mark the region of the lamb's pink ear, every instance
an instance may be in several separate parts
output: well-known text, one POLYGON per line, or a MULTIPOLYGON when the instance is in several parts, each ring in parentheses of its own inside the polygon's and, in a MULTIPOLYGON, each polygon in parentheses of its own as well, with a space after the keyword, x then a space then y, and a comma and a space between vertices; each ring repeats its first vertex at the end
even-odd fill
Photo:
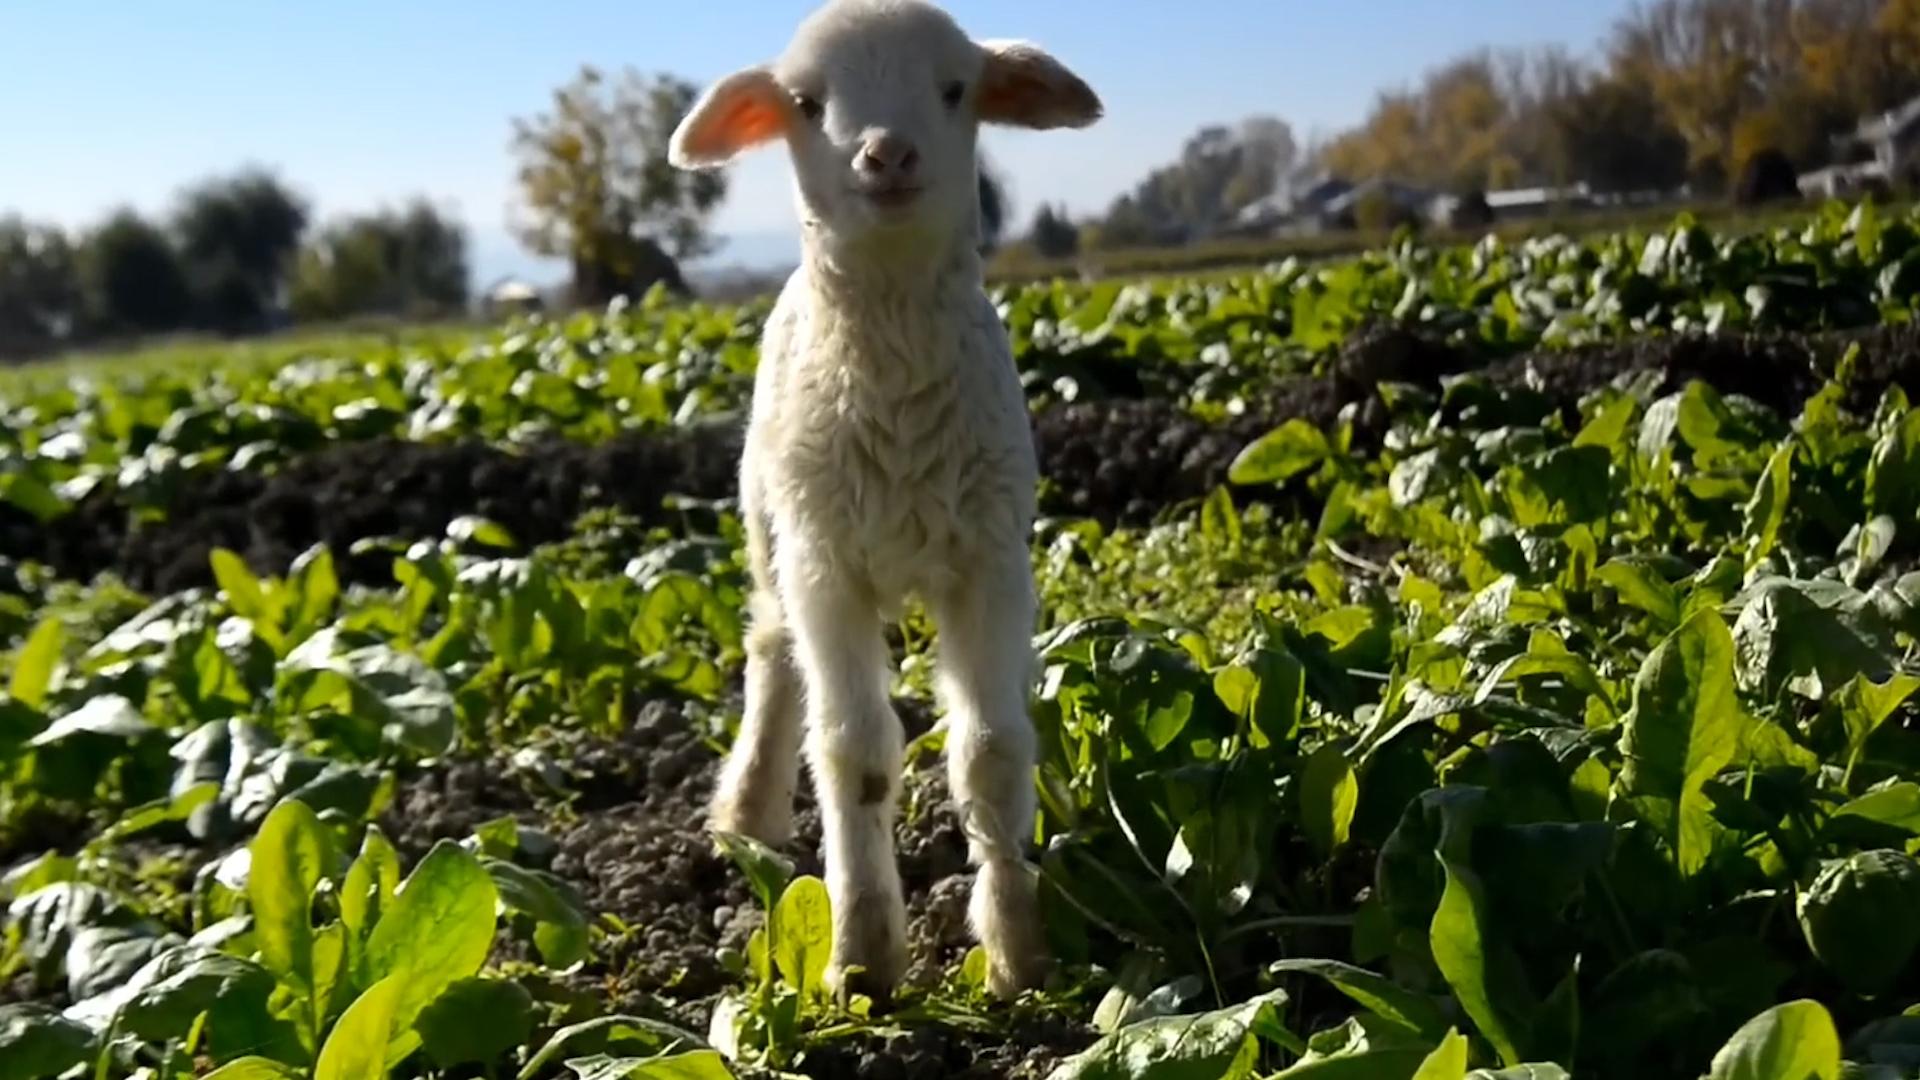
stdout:
POLYGON ((1083 80, 1043 49, 1028 42, 1005 40, 980 43, 986 57, 978 93, 978 113, 983 122, 1039 129, 1086 127, 1100 118, 1104 108, 1098 96, 1083 80))
POLYGON ((765 67, 753 67, 731 74, 706 90, 677 127, 669 144, 669 161, 679 169, 704 169, 725 165, 745 151, 784 135, 794 107, 790 97, 765 67))

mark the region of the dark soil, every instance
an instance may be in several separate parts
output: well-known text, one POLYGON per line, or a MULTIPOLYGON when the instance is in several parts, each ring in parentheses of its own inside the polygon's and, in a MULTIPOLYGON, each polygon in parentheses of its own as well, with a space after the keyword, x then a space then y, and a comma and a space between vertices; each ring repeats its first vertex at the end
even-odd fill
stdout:
MULTIPOLYGON (((390 558, 378 552, 350 553, 352 542, 371 537, 438 538, 455 517, 476 513, 500 522, 524 545, 562 539, 584 510, 616 507, 651 523, 665 518, 664 497, 725 498, 734 495, 739 429, 720 424, 670 433, 631 433, 592 447, 556 440, 517 450, 471 441, 447 444, 382 440, 334 445, 303 456, 271 475, 225 470, 184 477, 160 521, 135 522, 121 493, 103 487, 62 518, 44 526, 11 506, 0 505, 0 558, 41 560, 73 579, 116 570, 134 587, 157 594, 211 584, 207 555, 217 545, 241 552, 261 572, 282 572, 297 554, 318 542, 329 545, 347 581, 388 582, 390 558)), ((1403 330, 1357 334, 1326 377, 1284 377, 1227 423, 1207 424, 1165 398, 1111 399, 1049 407, 1034 415, 1034 433, 1045 486, 1042 513, 1091 517, 1108 524, 1145 522, 1171 505, 1206 497, 1247 443, 1295 416, 1329 427, 1353 404, 1357 443, 1364 447, 1385 431, 1385 410, 1373 388, 1385 380, 1436 388, 1444 376, 1472 368, 1468 354, 1403 330)), ((1866 416, 1890 384, 1920 397, 1920 328, 1899 325, 1850 334, 1659 338, 1559 352, 1535 352, 1480 369, 1495 390, 1535 392, 1542 407, 1570 412, 1581 396, 1627 373, 1659 372, 1662 392, 1698 378, 1793 416, 1852 342, 1862 349, 1848 406, 1866 416)), ((1288 503, 1301 497, 1296 491, 1262 488, 1242 497, 1288 503)))
MULTIPOLYGON (((577 981, 604 999, 607 1011, 660 1016, 704 1034, 718 993, 735 984, 717 959, 722 947, 741 948, 762 917, 742 875, 714 850, 705 830, 705 808, 718 762, 681 708, 655 701, 615 740, 578 742, 544 755, 575 794, 564 806, 549 795, 550 769, 488 758, 466 758, 403 779, 382 824, 409 861, 442 838, 463 839, 480 823, 504 815, 545 831, 557 843, 550 869, 574 886, 590 911, 613 915, 632 932, 604 940, 577 981)), ((799 1070, 811 1078, 1036 1077, 1092 1040, 1091 1032, 1062 1023, 1031 1021, 987 1037, 944 1026, 915 1027, 905 1038, 854 1040, 812 1052, 799 1070)), ((939 768, 924 767, 911 772, 895 843, 908 900, 914 964, 907 981, 923 985, 962 957, 970 943, 965 915, 968 882, 964 840, 939 768)), ((819 821, 803 782, 796 817, 798 835, 788 850, 798 872, 818 874, 819 821)), ((929 718, 924 710, 901 702, 908 732, 924 729, 929 718)))
POLYGON ((350 552, 351 544, 365 538, 436 539, 456 517, 475 513, 500 523, 520 542, 531 545, 564 538, 581 512, 598 507, 622 508, 650 521, 662 517, 662 500, 673 493, 712 498, 732 493, 738 434, 731 426, 685 428, 671 436, 629 435, 596 446, 554 440, 517 452, 475 441, 427 444, 388 439, 337 444, 304 456, 273 473, 219 470, 187 476, 172 495, 164 521, 134 522, 118 491, 100 490, 82 501, 73 512, 44 527, 7 506, 0 506, 0 554, 45 562, 66 576, 86 579, 103 570, 116 570, 137 588, 160 594, 212 583, 207 555, 217 546, 237 551, 262 572, 281 572, 303 551, 319 542, 329 545, 347 581, 388 581, 391 554, 350 552))

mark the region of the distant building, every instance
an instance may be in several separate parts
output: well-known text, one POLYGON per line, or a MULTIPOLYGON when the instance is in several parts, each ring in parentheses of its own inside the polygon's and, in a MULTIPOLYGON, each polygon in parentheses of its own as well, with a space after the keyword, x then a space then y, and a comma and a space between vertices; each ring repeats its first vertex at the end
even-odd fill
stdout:
POLYGON ((1351 186, 1341 193, 1326 200, 1319 208, 1318 215, 1329 228, 1356 229, 1361 223, 1358 216, 1361 206, 1371 200, 1383 201, 1391 217, 1408 222, 1430 218, 1436 196, 1434 191, 1385 178, 1372 178, 1351 186))
POLYGON ((1496 220, 1508 220, 1543 215, 1559 210, 1576 209, 1583 210, 1595 206, 1594 192, 1585 181, 1571 185, 1556 187, 1545 186, 1504 190, 1488 192, 1485 197, 1489 209, 1496 220))
POLYGON ((545 310, 545 303, 539 290, 526 282, 515 279, 505 279, 492 286, 485 294, 484 303, 487 314, 491 317, 503 317, 514 314, 530 314, 545 310))
POLYGON ((1326 219, 1324 212, 1328 203, 1353 191, 1354 184, 1326 173, 1318 177, 1263 197, 1242 208, 1216 227, 1215 232, 1224 236, 1269 238, 1308 235, 1336 227, 1326 219))
POLYGON ((1888 186, 1886 174, 1877 160, 1833 165, 1801 174, 1798 179, 1798 186, 1803 196, 1822 199, 1848 199, 1864 193, 1885 190, 1888 186))
POLYGON ((1920 177, 1920 125, 1920 98, 1916 98, 1899 107, 1863 121, 1852 137, 1855 145, 1870 150, 1882 176, 1891 183, 1904 183, 1920 177))
POLYGON ((1800 175, 1799 187, 1804 195, 1827 198, 1846 197, 1869 191, 1883 191, 1891 187, 1920 185, 1920 97, 1900 106, 1863 119, 1854 131, 1835 140, 1837 163, 1800 175))

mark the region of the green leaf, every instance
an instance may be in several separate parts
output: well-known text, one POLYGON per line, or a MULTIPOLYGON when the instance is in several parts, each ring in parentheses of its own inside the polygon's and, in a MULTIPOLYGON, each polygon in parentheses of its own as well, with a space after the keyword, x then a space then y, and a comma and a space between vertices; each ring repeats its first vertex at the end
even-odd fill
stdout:
POLYGON ((1359 785, 1352 765, 1339 745, 1330 743, 1320 748, 1307 758, 1299 781, 1302 826, 1321 854, 1329 854, 1346 843, 1359 800, 1359 785))
POLYGON ((1814 700, 1822 700, 1859 675, 1881 682, 1893 675, 1893 659, 1878 641, 1871 611, 1864 610, 1864 598, 1842 585, 1768 577, 1756 584, 1733 629, 1742 687, 1752 692, 1772 695, 1784 688, 1814 700))
POLYGON ((1251 1076, 1259 1054, 1255 1031, 1279 1027, 1278 1009, 1286 998, 1276 990, 1241 1005, 1204 1014, 1157 1017, 1134 1023, 1100 1039, 1086 1050, 1062 1062, 1049 1076, 1049 1080, 1243 1080, 1251 1076))
MULTIPOLYGON (((264 1005, 274 985, 272 976, 264 967, 233 956, 189 945, 158 957, 121 988, 104 996, 109 1003, 124 995, 117 1008, 123 1032, 161 1041, 189 1028, 199 1014, 208 1013, 219 1034, 226 1035, 227 1029, 265 1024, 264 1005)), ((259 1043, 246 1048, 261 1049, 259 1043)))
POLYGON ((1828 863, 1799 897, 1797 907, 1800 924, 1808 946, 1825 967, 1856 993, 1873 997, 1892 988, 1920 946, 1920 864, 1899 850, 1870 850, 1828 863))
POLYGON ((237 615, 257 623, 268 619, 271 613, 265 588, 239 555, 225 548, 215 548, 210 555, 211 567, 217 583, 225 594, 228 605, 237 615))
POLYGON ((310 907, 315 888, 333 867, 330 837, 311 809, 296 799, 282 800, 262 823, 251 845, 247 889, 255 926, 255 936, 265 968, 309 993, 313 988, 313 936, 310 907))
POLYGON ((1579 1044, 1581 1019, 1579 992, 1580 959, 1576 957, 1567 974, 1542 1003, 1533 1019, 1529 1052, 1536 1057, 1560 1060, 1573 1060, 1579 1044))
POLYGON ((792 861, 754 838, 737 834, 717 832, 713 835, 718 846, 744 873, 760 902, 763 911, 770 916, 775 905, 795 873, 792 861))
POLYGON ((1887 826, 1920 837, 1920 785, 1909 781, 1901 781, 1869 792, 1844 804, 1833 813, 1836 821, 1852 818, 1887 826))
POLYGON ((703 1042, 692 1033, 657 1020, 615 1014, 581 1022, 556 1031, 544 1047, 530 1059, 519 1075, 519 1080, 530 1080, 550 1074, 549 1066, 564 1058, 609 1055, 643 1058, 657 1057, 689 1048, 704 1048, 703 1042))
POLYGON ((250 1056, 231 1061, 207 1074, 202 1080, 302 1080, 304 1074, 299 1069, 268 1058, 250 1056))
POLYGON ((1298 659, 1283 647, 1269 646, 1252 650, 1240 658, 1238 662, 1219 671, 1214 678, 1215 693, 1229 710, 1251 724, 1251 742, 1257 747, 1289 744, 1295 739, 1305 708, 1305 669, 1298 659))
POLYGON ((39 622, 15 656, 13 670, 9 679, 8 692, 15 700, 35 709, 43 707, 64 647, 66 635, 63 623, 56 617, 48 617, 39 622))
POLYGON ((295 634, 303 638, 311 630, 325 624, 331 617, 340 592, 340 585, 331 550, 323 543, 318 543, 296 558, 289 570, 289 584, 295 605, 292 622, 295 634))
POLYGON ((1841 1047, 1837 1031, 1828 1010, 1815 1001, 1802 999, 1775 1006, 1746 1023, 1713 1057, 1708 1080, 1836 1080, 1841 1074, 1841 1047))
POLYGON ((1315 424, 1296 417, 1243 449, 1229 468, 1229 481, 1239 485, 1280 483, 1300 472, 1318 465, 1331 455, 1332 449, 1325 435, 1315 424))
POLYGON ((400 866, 397 852, 376 825, 369 823, 365 828, 360 851, 344 878, 340 894, 341 919, 355 938, 361 938, 376 923, 397 890, 401 879, 400 866))
POLYGON ((555 876, 495 859, 483 860, 505 906, 535 919, 535 941, 545 963, 551 968, 564 969, 585 958, 588 945, 588 914, 568 884, 555 876))
POLYGON ((1464 864, 1437 852, 1445 877, 1445 886, 1430 929, 1430 944, 1435 962, 1466 1012, 1507 1065, 1520 1064, 1522 1049, 1531 1038, 1528 1015, 1532 1008, 1518 963, 1499 935, 1485 891, 1477 874, 1464 864))
POLYGON ((1366 1017, 1352 1017, 1340 1026, 1315 1033, 1308 1041, 1308 1049, 1295 1064, 1270 1078, 1274 1080, 1410 1080, 1437 1046, 1437 1040, 1410 1037, 1403 1030, 1368 1023, 1366 1017))
POLYGON ((1734 688, 1734 648, 1732 635, 1715 611, 1700 610, 1652 652, 1636 676, 1621 749, 1626 760, 1619 782, 1655 830, 1669 843, 1682 873, 1690 876, 1704 866, 1714 844, 1715 832, 1704 784, 1732 759, 1739 746, 1742 719, 1734 688))
POLYGON ((389 1073, 387 1056, 389 1043, 405 1027, 398 1014, 406 994, 406 975, 396 975, 382 979, 369 988, 348 1007, 330 1033, 315 1065, 314 1080, 385 1080, 389 1073))
POLYGON ((1414 1075, 1413 1080, 1465 1080, 1469 1063, 1469 1044, 1467 1038, 1454 1029, 1450 1029, 1437 1048, 1428 1056, 1414 1075))
POLYGON ((1898 522, 1914 522, 1920 515, 1920 407, 1908 411, 1900 422, 1890 426, 1874 447, 1865 477, 1867 509, 1870 515, 1885 515, 1898 522))
POLYGON ((452 520, 447 527, 446 536, 457 543, 473 543, 497 549, 510 550, 517 546, 512 534, 503 526, 491 520, 475 515, 463 515, 452 520))
POLYGON ((142 929, 110 926, 88 926, 79 929, 73 936, 64 958, 69 996, 76 1001, 83 1001, 126 984, 133 975, 160 955, 179 945, 179 939, 171 935, 159 936, 142 929))
POLYGON ((782 977, 805 997, 814 998, 826 994, 825 974, 830 962, 833 938, 829 895, 823 881, 808 874, 795 879, 783 892, 774 909, 772 917, 774 959, 782 977))
POLYGON ((79 876, 79 863, 74 857, 50 851, 36 858, 23 862, 9 869, 0 879, 0 900, 24 897, 44 887, 58 883, 77 881, 79 876))
POLYGON ((219 784, 209 781, 191 785, 175 795, 133 808, 98 833, 93 843, 94 847, 105 847, 153 828, 189 821, 201 807, 213 801, 219 795, 219 784))
POLYGON ((287 696, 295 700, 302 711, 328 711, 353 717, 377 729, 387 742, 427 755, 445 754, 455 737, 455 704, 445 676, 418 657, 387 644, 372 644, 342 652, 340 636, 331 628, 315 634, 289 653, 279 667, 287 696))
POLYGON ((1345 995, 1383 1020, 1403 1030, 1408 1035, 1430 1040, 1439 1039, 1450 1027, 1432 998, 1403 987, 1386 977, 1359 967, 1332 960, 1301 959, 1275 962, 1269 969, 1273 974, 1300 973, 1320 977, 1345 995))
POLYGON ((1212 491, 1203 504, 1201 514, 1202 535, 1211 542, 1232 549, 1237 549, 1242 540, 1242 527, 1240 517, 1233 504, 1231 493, 1227 487, 1219 486, 1212 491))
POLYGON ((1616 592, 1622 602, 1649 614, 1665 627, 1677 625, 1681 617, 1681 604, 1675 589, 1650 566, 1640 561, 1622 558, 1613 560, 1599 567, 1595 572, 1596 578, 1616 592))
POLYGON ((1795 451, 1793 443, 1785 443, 1773 454, 1764 470, 1746 507, 1744 532, 1747 543, 1746 566, 1752 567, 1765 560, 1775 547, 1787 512, 1791 496, 1792 466, 1795 451))
POLYGON ((474 856, 453 842, 444 840, 435 845, 403 883, 369 935, 364 952, 362 984, 397 978, 401 989, 391 1009, 396 1030, 410 1029, 416 1016, 447 987, 478 972, 490 950, 494 935, 498 895, 490 875, 474 856))
POLYGON ((117 694, 106 694, 89 699, 77 709, 58 718, 28 741, 28 745, 36 748, 52 746, 80 736, 93 736, 126 741, 138 739, 153 733, 156 729, 145 720, 130 700, 117 694))
POLYGON ((1502 477, 1514 524, 1524 528, 1603 521, 1611 508, 1611 451, 1603 446, 1562 447, 1541 455, 1535 460, 1503 470, 1502 477))
POLYGON ((577 1074, 578 1080, 732 1080, 733 1076, 719 1052, 709 1049, 700 1049, 652 1058, 593 1056, 566 1061, 566 1066, 577 1074))
POLYGON ((1865 750, 1868 741, 1879 728, 1920 686, 1920 677, 1896 671, 1886 682, 1874 682, 1863 674, 1857 675, 1842 687, 1835 698, 1847 736, 1847 753, 1844 765, 1846 783, 1865 750))
MULTIPOLYGON (((1487 815, 1492 804, 1485 788, 1468 785, 1452 785, 1425 791, 1402 807, 1400 820, 1381 847, 1375 868, 1375 882, 1379 899, 1395 924, 1407 931, 1430 932, 1433 917, 1446 883, 1435 860, 1435 848, 1444 848, 1459 859, 1470 855, 1470 839, 1487 815)), ((1430 1038, 1437 1040, 1440 1032, 1434 1031, 1430 1038)))
POLYGON ((443 1069, 469 1063, 490 1065, 531 1038, 534 1022, 532 995, 516 981, 474 978, 453 983, 414 1022, 426 1054, 443 1069))
POLYGON ((92 1057, 96 1037, 92 1030, 42 1006, 30 1004, 0 1005, 0 1075, 15 1080, 45 1080, 59 1075, 92 1057))
POLYGON ((42 524, 50 522, 68 512, 71 505, 43 480, 27 472, 0 472, 0 501, 14 505, 26 511, 42 524))
POLYGON ((1604 404, 1590 420, 1583 425, 1573 442, 1576 447, 1596 446, 1608 449, 1624 444, 1639 406, 1632 396, 1621 394, 1604 404))

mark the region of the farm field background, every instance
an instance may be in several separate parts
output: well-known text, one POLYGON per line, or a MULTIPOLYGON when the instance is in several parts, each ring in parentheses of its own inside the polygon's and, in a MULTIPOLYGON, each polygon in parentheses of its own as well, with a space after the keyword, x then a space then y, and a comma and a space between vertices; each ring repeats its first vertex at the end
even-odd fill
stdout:
POLYGON ((911 989, 884 1007, 823 993, 827 915, 807 797, 799 842, 781 853, 703 832, 703 801, 738 714, 743 555, 732 503, 738 434, 766 304, 685 308, 653 296, 588 317, 164 362, 134 360, 10 374, 0 386, 0 901, 0 1077, 450 1077, 1558 1077, 1920 1076, 1920 602, 1920 216, 1862 205, 1724 235, 1685 216, 1662 229, 1434 247, 1403 240, 1356 258, 1183 279, 994 286, 1028 390, 1041 462, 1038 844, 1056 981, 1010 1007, 988 1004, 965 928, 965 842, 947 799, 926 666, 938 638, 914 615, 894 640, 913 760, 899 833, 916 960, 911 989))

